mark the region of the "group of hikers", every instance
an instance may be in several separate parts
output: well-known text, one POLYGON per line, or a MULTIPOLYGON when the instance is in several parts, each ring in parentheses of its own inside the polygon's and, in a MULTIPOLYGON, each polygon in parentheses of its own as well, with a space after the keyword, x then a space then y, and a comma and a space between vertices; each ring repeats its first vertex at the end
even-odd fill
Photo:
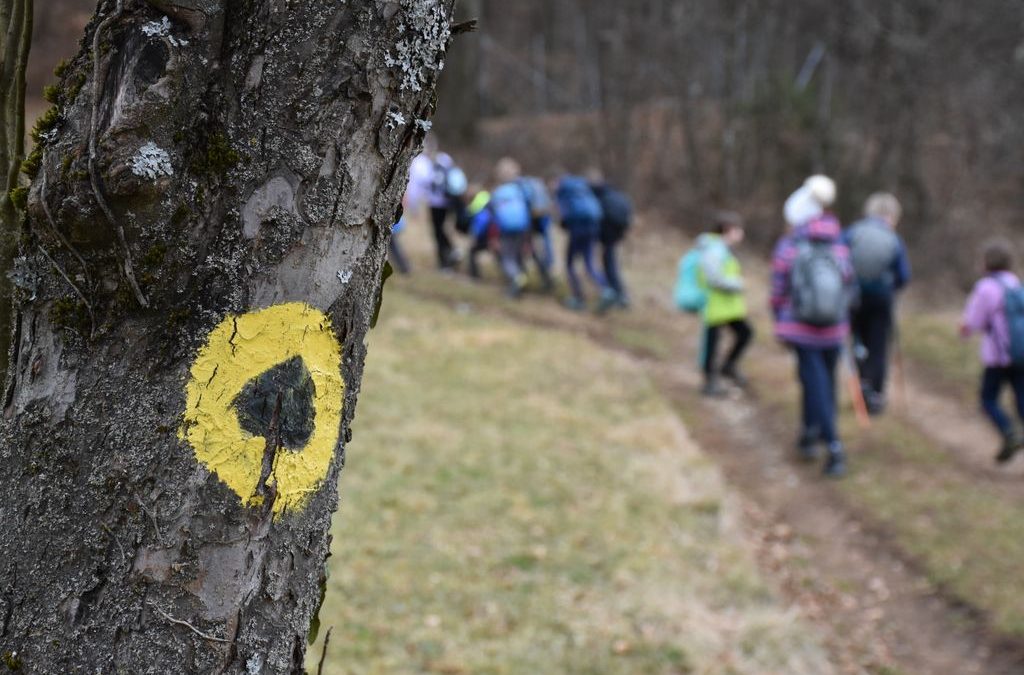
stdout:
MULTIPOLYGON (((831 208, 836 198, 836 185, 828 176, 814 175, 789 197, 783 210, 787 227, 772 256, 770 302, 775 338, 794 352, 801 392, 801 426, 796 446, 799 459, 814 463, 825 449, 824 475, 836 478, 846 475, 847 459, 837 428, 837 369, 845 359, 857 380, 852 392, 863 415, 881 415, 885 409, 889 350, 894 338, 896 297, 910 283, 910 267, 906 247, 895 231, 903 213, 898 199, 885 191, 868 197, 863 218, 844 230, 831 208)), ((713 398, 727 395, 725 379, 743 389, 748 384, 739 364, 755 333, 748 319, 743 272, 733 249, 744 239, 744 222, 736 213, 718 212, 711 231, 699 237, 694 247, 681 259, 675 293, 675 304, 684 311, 701 314, 704 326, 701 361, 704 378, 702 393, 713 398), (733 333, 732 347, 721 361, 718 354, 723 331, 733 333)), ((960 329, 962 336, 982 335, 982 407, 1004 439, 995 460, 1004 464, 1024 447, 1024 436, 998 403, 1002 388, 1012 386, 1020 421, 1024 423, 1024 288, 1012 271, 1014 251, 1009 241, 994 239, 983 250, 983 275, 967 302, 960 329)))
MULTIPOLYGON (((825 175, 810 176, 784 203, 785 232, 773 250, 769 299, 775 338, 793 352, 801 391, 801 424, 796 446, 799 459, 814 463, 824 454, 824 475, 839 478, 847 473, 847 459, 838 429, 838 369, 844 365, 852 376, 851 394, 860 417, 865 419, 885 412, 890 350, 896 334, 896 299, 912 279, 907 248, 896 231, 903 212, 899 200, 887 191, 869 196, 860 219, 844 230, 832 209, 837 195, 836 183, 825 175)), ((439 269, 451 274, 463 263, 470 277, 480 279, 479 254, 493 253, 509 296, 519 298, 527 287, 529 265, 534 266, 544 291, 554 289, 553 223, 558 222, 566 232, 565 267, 569 290, 563 304, 576 311, 588 307, 578 265, 597 291, 597 312, 630 305, 618 262, 618 249, 633 221, 631 200, 592 170, 584 177, 554 171, 547 179, 524 175, 517 161, 505 157, 494 167, 490 189, 471 183, 453 160, 428 138, 424 152, 413 161, 404 206, 407 211, 428 207, 439 269), (469 240, 462 252, 448 231, 450 223, 469 240), (594 251, 600 246, 600 269, 594 251)), ((736 212, 716 212, 711 227, 681 259, 674 295, 676 307, 702 318, 703 335, 700 359, 704 396, 721 397, 749 385, 740 363, 756 334, 748 316, 745 279, 736 249, 745 237, 745 222, 736 212)), ((984 245, 982 275, 966 304, 960 329, 963 338, 981 334, 982 408, 1003 437, 996 459, 1005 464, 1024 448, 1024 433, 1000 406, 1000 393, 1008 384, 1014 392, 1019 420, 1024 423, 1024 289, 1013 271, 1013 244, 996 239, 984 245)), ((395 225, 390 258, 399 272, 408 273, 409 263, 399 242, 405 216, 395 225)))
MULTIPOLYGON (((509 296, 519 298, 528 285, 528 265, 535 265, 543 291, 553 292, 555 258, 552 227, 556 220, 568 234, 564 261, 570 293, 563 303, 572 310, 581 311, 589 306, 578 269, 579 264, 597 292, 597 312, 629 307, 629 297, 619 268, 618 249, 632 223, 632 205, 627 195, 608 184, 598 170, 591 170, 586 177, 557 172, 547 179, 523 175, 519 164, 509 157, 499 161, 494 169, 490 189, 469 182, 464 172, 448 154, 439 151, 435 142, 428 137, 423 152, 413 160, 403 207, 410 211, 428 206, 439 269, 452 273, 464 262, 470 278, 481 278, 479 254, 492 253, 498 264, 509 296), (449 233, 449 223, 469 239, 464 253, 457 247, 449 233), (600 268, 595 256, 600 246, 600 268)), ((391 242, 391 261, 401 274, 411 269, 400 243, 400 234, 405 225, 404 217, 395 225, 391 242)))

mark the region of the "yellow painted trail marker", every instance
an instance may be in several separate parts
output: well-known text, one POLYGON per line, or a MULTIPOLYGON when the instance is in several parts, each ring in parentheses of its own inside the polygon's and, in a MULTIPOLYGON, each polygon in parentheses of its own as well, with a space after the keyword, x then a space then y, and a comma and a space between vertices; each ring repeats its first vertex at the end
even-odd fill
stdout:
MULTIPOLYGON (((239 417, 238 400, 249 383, 277 367, 300 358, 312 382, 312 427, 303 448, 276 448, 269 484, 274 483, 277 495, 272 508, 276 517, 286 510, 301 509, 325 479, 338 442, 345 385, 341 376, 341 351, 327 315, 303 303, 288 303, 238 316, 228 316, 211 332, 192 365, 186 391, 184 420, 178 437, 190 444, 198 460, 236 493, 245 504, 256 507, 263 499, 256 494, 267 449, 267 440, 246 430, 239 417)), ((309 419, 299 421, 309 426, 309 419)))

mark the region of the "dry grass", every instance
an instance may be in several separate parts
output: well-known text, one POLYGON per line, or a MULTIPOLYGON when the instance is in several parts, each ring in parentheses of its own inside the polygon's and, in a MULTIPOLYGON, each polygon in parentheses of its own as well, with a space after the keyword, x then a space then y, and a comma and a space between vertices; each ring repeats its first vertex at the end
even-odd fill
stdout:
MULTIPOLYGON (((780 603, 759 578, 720 475, 697 448, 637 364, 581 338, 415 300, 400 290, 390 289, 381 323, 372 337, 359 414, 341 486, 342 506, 334 525, 334 552, 321 632, 334 625, 325 671, 332 673, 826 673, 831 669, 812 631, 780 603)), ((319 643, 310 648, 311 663, 320 652, 319 643)))

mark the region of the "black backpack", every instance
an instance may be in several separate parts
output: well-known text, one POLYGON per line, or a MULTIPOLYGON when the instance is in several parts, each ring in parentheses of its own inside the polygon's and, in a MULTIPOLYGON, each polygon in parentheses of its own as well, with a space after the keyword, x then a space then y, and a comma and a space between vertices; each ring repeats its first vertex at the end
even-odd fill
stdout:
POLYGON ((601 224, 601 241, 608 243, 615 243, 624 238, 632 222, 633 209, 631 201, 625 193, 606 185, 594 187, 594 191, 601 204, 603 212, 603 218, 601 224))

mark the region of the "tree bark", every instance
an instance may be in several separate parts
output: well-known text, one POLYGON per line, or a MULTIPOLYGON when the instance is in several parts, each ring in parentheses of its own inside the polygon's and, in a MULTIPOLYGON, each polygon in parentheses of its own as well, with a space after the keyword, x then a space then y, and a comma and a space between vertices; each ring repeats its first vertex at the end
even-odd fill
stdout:
POLYGON ((86 32, 81 51, 62 74, 57 109, 40 128, 40 150, 27 161, 33 177, 16 269, 15 337, 0 426, 0 664, 40 673, 101 672, 301 672, 310 624, 322 598, 330 523, 365 357, 364 339, 377 305, 391 226, 405 185, 408 164, 429 125, 435 84, 449 43, 452 0, 307 0, 103 0, 86 32))
MULTIPOLYGON (((18 222, 23 205, 17 202, 22 198, 20 167, 24 156, 26 71, 33 27, 33 0, 6 0, 0 7, 0 108, 0 169, 3 173, 0 197, 0 271, 9 270, 16 251, 18 222)), ((11 284, 6 274, 0 274, 0 381, 7 371, 11 329, 11 284)))

